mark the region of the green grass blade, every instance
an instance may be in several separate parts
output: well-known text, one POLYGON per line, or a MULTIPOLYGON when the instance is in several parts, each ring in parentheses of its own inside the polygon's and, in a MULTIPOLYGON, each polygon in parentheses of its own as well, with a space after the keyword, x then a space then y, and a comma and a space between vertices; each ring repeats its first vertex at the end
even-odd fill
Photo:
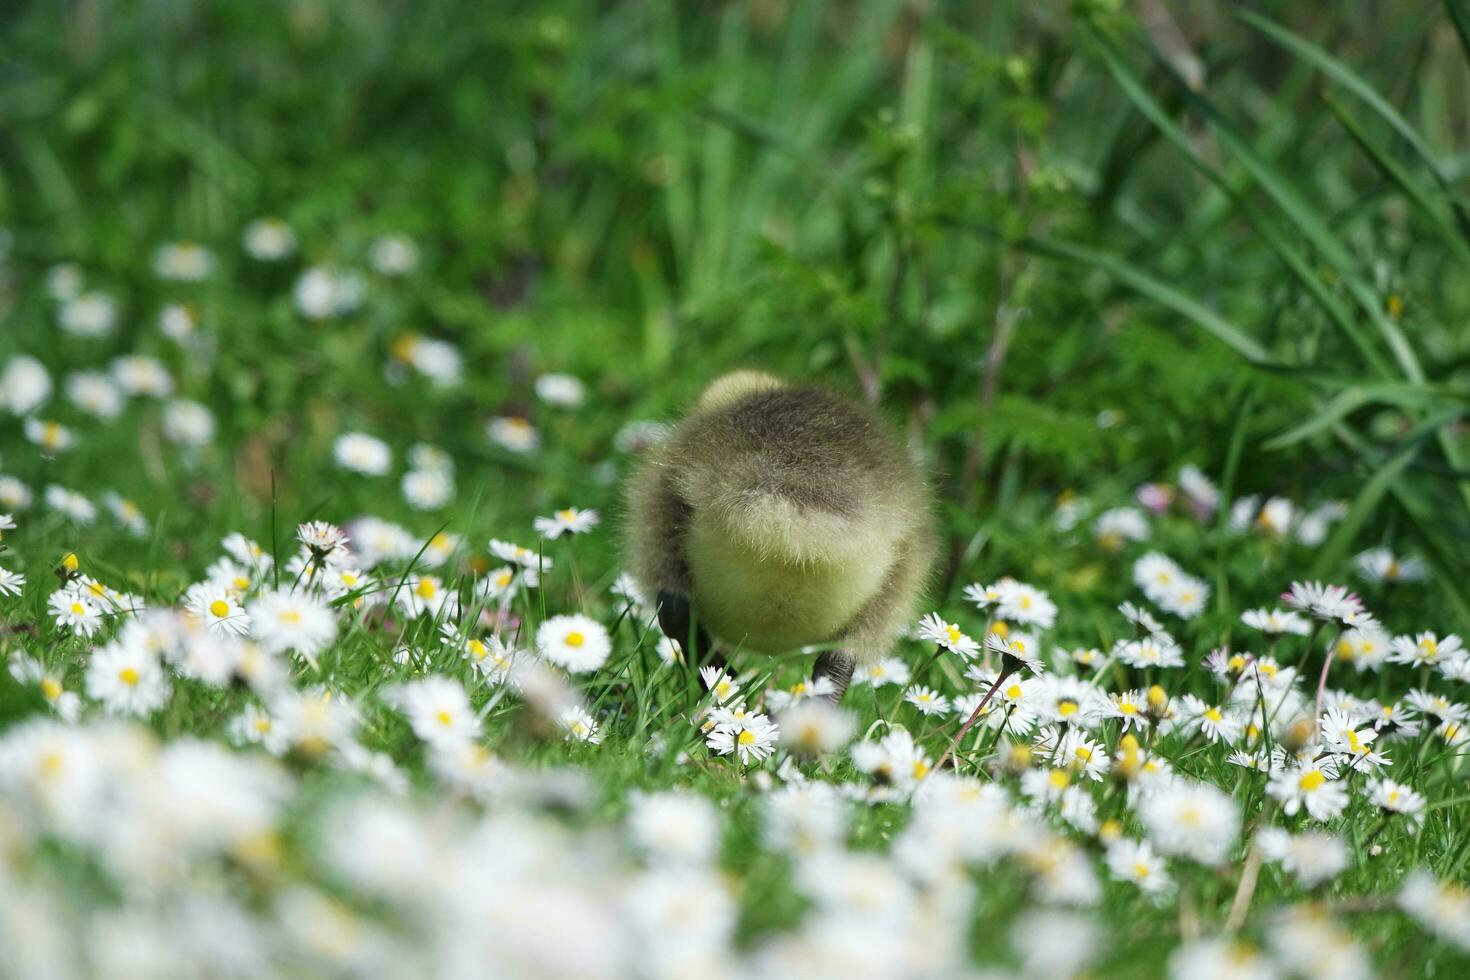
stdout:
POLYGON ((1351 115, 1340 102, 1329 94, 1323 94, 1326 104, 1344 128, 1390 183, 1397 187, 1426 218, 1461 263, 1470 266, 1470 247, 1463 236, 1457 233, 1435 202, 1430 191, 1426 188, 1391 157, 1386 149, 1377 143, 1351 115))
MULTIPOLYGON (((1242 7, 1231 12, 1236 18, 1255 28, 1295 54, 1318 67, 1324 73, 1359 98, 1389 123, 1424 162, 1447 194, 1453 192, 1450 178, 1418 131, 1369 83, 1349 67, 1319 47, 1262 15, 1242 7)), ((1459 18, 1464 16, 1463 11, 1457 11, 1458 0, 1446 0, 1451 16, 1465 39, 1459 18)), ((1461 209, 1456 205, 1456 216, 1463 234, 1470 236, 1470 223, 1461 209)))
POLYGON ((1253 364, 1266 364, 1272 362, 1270 354, 1260 343, 1229 321, 1190 296, 1136 266, 1110 254, 1079 245, 1062 241, 1028 238, 1019 242, 1022 247, 1033 253, 1083 263, 1104 272, 1149 298, 1185 316, 1253 364))

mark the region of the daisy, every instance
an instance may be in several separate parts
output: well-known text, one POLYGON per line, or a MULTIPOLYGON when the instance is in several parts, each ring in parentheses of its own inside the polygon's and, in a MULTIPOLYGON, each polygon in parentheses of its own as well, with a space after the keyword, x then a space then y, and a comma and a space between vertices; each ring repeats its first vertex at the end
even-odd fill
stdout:
POLYGON ((264 217, 253 221, 245 227, 242 237, 242 244, 247 254, 253 259, 263 262, 278 262, 292 255, 296 248, 296 239, 293 231, 285 222, 273 217, 264 217))
POLYGON ((1028 643, 1025 637, 1017 636, 1006 638, 995 632, 990 632, 985 639, 985 645, 987 649, 1001 656, 1003 672, 1014 672, 1023 668, 1033 674, 1038 675, 1044 671, 1039 647, 1032 643, 1028 643))
POLYGON ((26 577, 22 574, 16 573, 0 567, 0 595, 19 596, 26 582, 26 577))
POLYGON ((1099 545, 1107 551, 1114 552, 1121 550, 1126 542, 1139 542, 1147 540, 1151 533, 1148 519, 1142 510, 1134 507, 1119 507, 1105 511, 1098 516, 1094 524, 1094 529, 1099 545))
POLYGON ((1006 578, 999 581, 994 588, 998 591, 997 614, 1001 619, 1020 624, 1035 626, 1042 629, 1050 629, 1054 625, 1057 608, 1045 592, 1013 579, 1006 578))
POLYGON ((70 629, 76 635, 90 637, 95 634, 102 624, 102 615, 97 606, 75 591, 67 590, 59 590, 50 595, 48 602, 52 616, 58 626, 70 629))
POLYGON ((117 305, 108 295, 99 291, 92 291, 83 293, 62 303, 58 316, 58 323, 63 331, 73 336, 90 339, 105 337, 113 331, 117 317, 117 305))
POLYGON ((185 608, 205 624, 213 633, 243 635, 250 631, 251 617, 244 610, 235 594, 230 590, 205 584, 190 587, 185 599, 185 608))
POLYGON ((193 242, 175 242, 162 245, 154 252, 153 263, 155 274, 161 279, 186 282, 196 282, 207 278, 212 268, 213 258, 209 250, 193 242))
POLYGON ((237 745, 251 744, 260 746, 273 755, 279 756, 284 754, 288 747, 285 735, 280 727, 266 710, 254 704, 245 707, 241 714, 232 719, 229 728, 230 739, 237 745))
POLYGON ((1242 613, 1241 620, 1245 625, 1269 635, 1277 636, 1286 634, 1303 635, 1310 633, 1310 622, 1294 612, 1273 609, 1257 608, 1242 613))
POLYGON ((1335 766, 1313 761, 1288 767, 1274 773, 1265 789, 1267 793, 1282 802, 1285 814, 1292 817, 1304 809, 1312 819, 1324 822, 1330 821, 1345 809, 1349 801, 1349 794, 1336 779, 1335 766))
POLYGON ((154 358, 135 354, 117 358, 111 364, 112 374, 125 394, 158 398, 165 398, 171 395, 174 389, 173 379, 161 362, 154 358))
POLYGON ((549 540, 558 538, 563 534, 578 534, 588 532, 599 523, 600 519, 596 510, 581 510, 575 507, 556 511, 552 517, 536 517, 533 523, 536 530, 549 540))
POLYGON ((192 449, 203 447, 213 440, 215 429, 214 417, 207 407, 195 401, 183 399, 169 401, 164 410, 162 428, 165 438, 177 445, 192 449))
POLYGON ((1470 890, 1458 882, 1437 880, 1430 872, 1420 869, 1412 872, 1406 877, 1398 896, 1398 904, 1408 915, 1428 931, 1453 944, 1462 951, 1470 951, 1470 890))
POLYGON ((77 372, 66 379, 66 391, 68 399, 83 412, 105 421, 116 418, 122 411, 124 404, 124 397, 111 377, 104 372, 77 372))
POLYGON ((1316 582, 1293 582, 1290 590, 1282 595, 1283 602, 1294 609, 1304 612, 1315 618, 1338 622, 1346 626, 1367 629, 1377 624, 1374 617, 1364 609, 1361 600, 1344 587, 1316 582))
POLYGON ((1202 580, 1192 576, 1181 575, 1175 583, 1160 593, 1155 600, 1163 610, 1184 619, 1192 619, 1202 611, 1210 593, 1209 586, 1202 580))
POLYGON ((859 667, 854 676, 854 683, 867 684, 877 688, 888 684, 907 685, 911 676, 910 668, 906 662, 899 658, 891 657, 877 660, 859 667))
POLYGON ((1422 729, 1419 716, 1413 707, 1402 702, 1379 704, 1370 701, 1366 713, 1376 731, 1387 741, 1417 737, 1422 729))
POLYGON ((935 644, 968 660, 973 658, 980 648, 979 644, 966 634, 955 624, 946 622, 936 613, 930 613, 921 620, 917 629, 918 638, 935 644))
POLYGON ((361 432, 347 432, 337 437, 333 445, 333 454, 338 467, 367 476, 381 476, 388 472, 392 464, 392 453, 387 444, 377 437, 361 432))
POLYGON ((490 551, 497 557, 525 568, 540 569, 544 570, 553 567, 553 558, 541 555, 538 551, 526 548, 516 544, 492 538, 489 543, 490 551))
POLYGON ((149 522, 139 507, 134 501, 124 498, 112 491, 107 491, 102 496, 103 503, 118 524, 137 537, 145 537, 149 530, 149 522))
POLYGON ((721 705, 728 705, 733 703, 739 694, 741 687, 731 675, 719 668, 711 665, 700 667, 699 674, 705 688, 712 693, 715 703, 721 705))
POLYGON ((441 470, 411 470, 404 475, 401 482, 401 490, 407 503, 416 510, 431 511, 442 509, 454 496, 454 484, 452 476, 441 470))
POLYGON ((382 275, 392 277, 408 275, 418 268, 419 255, 417 246, 411 238, 402 234, 385 234, 374 239, 369 249, 369 263, 375 271, 382 275))
POLYGON ((1371 744, 1378 735, 1377 730, 1371 727, 1363 727, 1363 722, 1339 709, 1334 708, 1327 711, 1319 724, 1323 746, 1327 751, 1347 757, 1349 769, 1361 767, 1373 769, 1389 764, 1386 757, 1372 750, 1371 744))
POLYGON ((1238 740, 1243 732, 1244 727, 1242 721, 1231 714, 1226 714, 1224 709, 1214 706, 1191 694, 1185 694, 1180 697, 1179 715, 1188 727, 1201 733, 1212 743, 1221 742, 1232 743, 1238 740))
POLYGON ((480 734, 480 720, 473 710, 464 688, 459 682, 441 675, 431 675, 388 689, 384 694, 384 699, 406 715, 416 736, 433 745, 443 747, 471 741, 480 734))
POLYGON ((903 699, 916 707, 921 714, 928 716, 942 716, 948 714, 950 709, 949 700, 932 689, 924 686, 916 686, 909 688, 903 699))
POLYGON ((1095 687, 1075 677, 1048 675, 1042 679, 1037 691, 1034 708, 1044 720, 1091 729, 1098 724, 1107 709, 1095 687))
POLYGON ((46 487, 44 498, 47 506, 75 524, 86 526, 95 522, 97 517, 97 508, 87 497, 58 485, 53 484, 46 487))
POLYGON ((1175 668, 1184 666, 1184 660, 1181 649, 1166 635, 1153 634, 1140 639, 1121 641, 1114 651, 1114 656, 1125 665, 1136 668, 1175 668))
MULTIPOLYGON (((20 480, 10 476, 0 475, 0 505, 15 510, 27 510, 33 502, 34 496, 32 490, 20 480)), ((0 379, 0 392, 4 387, 3 379, 0 379)))
POLYGON ((762 713, 750 714, 730 723, 717 724, 703 742, 718 755, 738 755, 742 765, 761 762, 776 751, 776 741, 781 735, 781 727, 762 713))
POLYGON ((585 401, 585 388, 580 380, 572 375, 560 373, 549 373, 538 376, 535 381, 534 386, 537 397, 547 404, 564 408, 577 408, 585 401))
POLYGON ((260 545, 236 531, 222 540, 221 545, 228 554, 241 564, 262 573, 274 565, 273 558, 262 550, 260 545))
POLYGON ((1368 799, 1371 804, 1388 814, 1399 814, 1409 817, 1414 825, 1418 826, 1423 823, 1426 800, 1424 796, 1410 787, 1387 779, 1379 779, 1369 785, 1368 799))
POLYGON ((113 643, 96 651, 86 669, 85 682, 88 697, 102 703, 107 712, 144 717, 151 714, 166 703, 171 693, 167 677, 156 655, 138 645, 113 643))
POLYGON ((1466 658, 1466 653, 1458 635, 1450 634, 1441 639, 1434 632, 1425 632, 1412 636, 1399 636, 1392 638, 1390 662, 1407 665, 1411 667, 1436 666, 1444 662, 1451 662, 1466 658))
POLYGON ((1225 861, 1234 848, 1240 831, 1241 811, 1237 801, 1212 785, 1179 780, 1147 794, 1139 805, 1139 817, 1149 832, 1154 845, 1165 854, 1187 857, 1204 864, 1218 864, 1225 861))
POLYGON ((1185 575, 1180 566, 1171 559, 1158 552, 1147 552, 1133 564, 1132 575, 1135 585, 1140 588, 1151 601, 1158 602, 1156 597, 1166 595, 1185 575))
POLYGON ((176 343, 183 345, 189 343, 196 338, 198 327, 198 319, 191 307, 178 303, 165 304, 160 311, 158 319, 159 330, 165 336, 176 343))
POLYGON ((345 532, 334 525, 321 521, 314 521, 298 525, 296 537, 318 560, 325 560, 334 555, 339 556, 346 552, 349 539, 345 532))
POLYGON ((1177 480, 1180 489, 1188 499, 1197 518, 1203 522, 1217 509, 1220 499, 1220 492, 1213 482, 1197 467, 1192 464, 1188 464, 1180 468, 1177 480))
POLYGON ((974 604, 981 610, 988 609, 1000 600, 1001 594, 998 585, 992 585, 988 586, 981 583, 972 583, 963 590, 964 598, 974 604))
POLYGON ((358 707, 354 701, 323 685, 304 689, 284 688, 272 698, 270 710, 288 744, 310 757, 320 757, 332 748, 343 749, 354 744, 354 735, 360 715, 358 707))
POLYGON ((1149 724, 1145 694, 1142 690, 1133 690, 1109 694, 1111 704, 1107 716, 1121 720, 1121 731, 1126 732, 1131 729, 1140 730, 1146 728, 1149 724))
POLYGON ((22 684, 35 684, 51 707, 63 721, 74 723, 80 715, 81 701, 77 693, 65 691, 59 673, 48 670, 41 661, 33 657, 21 653, 13 656, 10 666, 10 674, 22 684))
POLYGON ((455 646, 462 650, 463 654, 471 663, 477 672, 493 685, 498 685, 509 679, 517 653, 515 649, 509 647, 498 637, 492 635, 483 639, 475 638, 460 639, 451 628, 446 626, 446 632, 455 646))
POLYGON ((539 582, 539 576, 535 568, 521 568, 517 566, 506 566, 490 572, 476 583, 476 594, 507 605, 521 587, 535 588, 539 582))
POLYGON ((593 718, 585 708, 577 705, 572 705, 563 709, 557 717, 558 725, 564 730, 566 738, 570 741, 580 741, 595 745, 602 741, 602 737, 593 718))
POLYGON ((1255 837, 1255 846, 1265 860, 1278 864, 1285 870, 1295 875, 1304 887, 1311 887, 1334 878, 1349 865, 1348 849, 1338 837, 1315 831, 1293 834, 1279 827, 1265 827, 1255 837))
POLYGON ((605 663, 611 651, 611 641, 607 630, 600 622, 579 614, 554 616, 543 622, 537 630, 535 645, 539 655, 575 674, 594 671, 605 663))
POLYGON ((830 697, 837 691, 832 679, 825 677, 816 677, 809 681, 803 680, 792 686, 784 689, 771 691, 767 694, 766 703, 772 710, 781 711, 807 700, 830 697))
POLYGON ((1168 636, 1167 632, 1159 621, 1145 608, 1124 600, 1118 607, 1119 612, 1130 622, 1134 624, 1147 634, 1168 636))
POLYGON ((540 445, 540 433, 526 418, 515 416, 492 418, 488 424, 487 431, 491 440, 508 450, 515 453, 526 454, 536 451, 540 445))
POLYGON ((1396 558, 1388 548, 1380 547, 1363 551, 1354 558, 1355 569, 1364 580, 1376 584, 1393 584, 1424 581, 1427 577, 1427 570, 1423 560, 1416 558, 1396 558))
POLYGON ((856 723, 850 714, 823 700, 807 699, 789 706, 779 714, 780 742, 790 750, 803 756, 820 756, 836 752, 849 742, 855 731, 856 723))
POLYGON ((1172 890, 1173 882, 1168 873, 1163 858, 1156 854, 1148 841, 1120 838, 1107 845, 1106 862, 1110 875, 1116 880, 1130 882, 1146 894, 1156 896, 1167 894, 1172 890))
MULTIPOLYGON (((1075 774, 1094 781, 1099 781, 1110 771, 1111 763, 1105 747, 1089 738, 1084 731, 1073 728, 1067 731, 1052 754, 1075 774)), ((1043 734, 1038 742, 1038 747, 1045 745, 1048 735, 1043 734)))
POLYGON ((410 575, 396 593, 396 603, 408 616, 417 617, 426 615, 436 619, 444 615, 453 616, 458 615, 460 606, 458 592, 447 588, 442 579, 434 575, 410 575))
POLYGON ((1392 643, 1388 635, 1375 628, 1366 629, 1349 629, 1343 632, 1336 642, 1336 658, 1343 662, 1352 664, 1359 673, 1379 670, 1383 664, 1389 661, 1392 651, 1392 643))
POLYGON ((39 447, 45 454, 52 455, 68 450, 75 445, 76 437, 72 431, 58 422, 29 417, 24 421, 24 434, 28 440, 39 447))
POLYGON ((269 653, 294 652, 315 665, 317 655, 333 642, 337 635, 337 622, 332 610, 319 600, 283 590, 267 590, 251 602, 247 617, 251 633, 269 653))

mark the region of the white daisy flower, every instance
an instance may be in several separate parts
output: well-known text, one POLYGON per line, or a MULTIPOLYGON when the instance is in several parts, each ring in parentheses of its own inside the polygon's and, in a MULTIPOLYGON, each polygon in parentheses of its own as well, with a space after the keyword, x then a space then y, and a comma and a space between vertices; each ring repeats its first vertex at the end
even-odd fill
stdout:
POLYGON ((535 643, 538 655, 574 674, 595 671, 605 663, 611 651, 611 639, 603 624, 587 616, 574 614, 550 617, 538 627, 535 643))

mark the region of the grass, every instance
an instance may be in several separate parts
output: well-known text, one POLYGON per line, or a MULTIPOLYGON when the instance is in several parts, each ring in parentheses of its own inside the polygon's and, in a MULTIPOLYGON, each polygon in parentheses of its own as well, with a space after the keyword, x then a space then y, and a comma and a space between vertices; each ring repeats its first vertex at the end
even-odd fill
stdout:
MULTIPOLYGON (((87 641, 52 620, 53 567, 74 552, 83 573, 165 608, 206 575, 228 533, 240 531, 286 563, 298 523, 377 516, 408 528, 415 548, 378 569, 375 589, 332 599, 338 635, 316 665, 289 659, 291 690, 322 682, 362 708, 354 739, 379 759, 285 752, 286 802, 272 812, 268 861, 236 839, 194 852, 165 904, 143 907, 116 840, 47 826, 16 735, 52 712, 36 680, 0 676, 0 814, 6 874, 89 936, 77 949, 39 937, 23 948, 71 973, 116 952, 102 924, 120 907, 165 947, 176 909, 217 887, 243 910, 276 968, 319 973, 332 958, 278 924, 301 887, 403 942, 391 952, 350 945, 383 973, 404 949, 442 951, 453 891, 387 895, 324 844, 318 828, 352 787, 374 802, 406 778, 411 827, 456 867, 492 858, 430 829, 433 800, 512 835, 570 909, 576 881, 608 895, 669 878, 617 836, 609 864, 598 835, 638 812, 633 791, 687 790, 715 802, 720 855, 699 893, 728 896, 736 918, 690 913, 726 965, 792 936, 834 958, 816 926, 854 911, 803 880, 804 859, 768 842, 766 816, 791 771, 713 755, 692 723, 708 699, 690 672, 661 662, 654 629, 609 590, 623 567, 621 486, 642 457, 618 442, 630 422, 675 419, 712 378, 741 365, 814 380, 875 404, 925 459, 943 540, 927 605, 978 639, 992 623, 960 590, 1010 574, 1047 591, 1061 609, 1045 648, 1111 647, 1131 634, 1116 605, 1143 601, 1131 571, 1143 552, 1162 551, 1211 587, 1198 616, 1166 619, 1186 655, 1180 671, 1108 667, 1100 686, 1219 696, 1201 660, 1222 645, 1300 665, 1309 703, 1323 654, 1296 636, 1272 644, 1238 619, 1302 578, 1354 582, 1392 634, 1470 631, 1469 333, 1465 9, 1455 0, 1414 11, 1257 5, 988 4, 981 10, 895 2, 589 3, 549 0, 502 10, 443 0, 409 4, 298 0, 285 4, 21 5, 0 14, 0 372, 20 354, 40 360, 56 389, 35 411, 76 436, 65 452, 41 452, 16 413, 0 415, 0 471, 33 489, 0 562, 28 579, 21 596, 0 596, 0 648, 12 664, 35 656, 74 694, 119 622, 87 641), (573 745, 526 699, 485 683, 438 636, 450 613, 414 617, 401 604, 440 532, 459 542, 436 572, 490 631, 524 647, 549 616, 582 611, 611 629, 610 660, 573 683, 605 741, 573 745), (459 799, 388 692, 404 681, 436 674, 466 684, 488 748, 516 772, 484 806, 459 799), (136 352, 159 360, 179 397, 208 407, 214 431, 191 447, 171 433, 164 400, 135 395, 101 420, 66 396, 66 378, 136 352), (492 536, 536 547, 531 520, 571 504, 602 512, 595 532, 540 543, 551 566, 505 608, 475 597, 492 536), (1150 483, 1177 485, 1183 465, 1198 466, 1219 488, 1218 506, 1198 516, 1181 496, 1146 519, 1147 541, 1112 541, 1096 521, 1150 483), (52 270, 65 262, 117 304, 115 325, 98 338, 61 330, 52 270), (1275 497, 1293 502, 1297 519, 1332 500, 1344 505, 1318 539, 1230 526, 1233 508, 1275 497), (305 317, 293 292, 311 266, 361 270, 361 302, 332 316, 305 317), (438 445, 453 463, 453 499, 421 511, 400 490, 411 445, 438 445), (1358 581, 1353 556, 1376 545, 1424 560, 1427 582, 1389 586, 1358 581), (333 463, 335 440, 360 430, 392 448, 388 473, 364 477, 333 463), (252 259, 240 243, 246 224, 268 214, 287 222, 297 249, 281 263, 252 259), (159 277, 154 249, 177 240, 203 243, 214 265, 198 282, 159 277), (438 386, 409 363, 425 340, 447 342, 463 361, 459 382, 438 386), (373 244, 391 233, 409 237, 419 260, 404 276, 371 269, 373 244), (540 448, 518 453, 486 436, 490 417, 529 418, 540 448), (538 377, 571 373, 587 386, 581 406, 560 408, 535 394, 538 377), (42 500, 52 484, 82 493, 104 511, 84 525, 42 500), (166 303, 186 306, 197 337, 179 344, 158 327, 166 303), (149 526, 132 534, 102 504, 108 490, 137 503, 149 526), (531 813, 534 832, 492 823, 510 813, 531 813)), ((1324 827, 1350 847, 1347 869, 1313 888, 1267 861, 1239 934, 1287 966, 1272 940, 1292 904, 1318 902, 1387 977, 1463 969, 1465 943, 1432 938, 1393 902, 1410 870, 1467 880, 1464 768, 1453 739, 1432 731, 1392 746, 1390 775, 1428 796, 1423 829, 1382 820, 1352 776, 1350 807, 1324 827)), ((1050 815, 1034 824, 1084 854, 1103 896, 1083 918, 1104 933, 1092 973, 1147 977, 1230 921, 1256 823, 1307 827, 1266 809, 1265 778, 1227 763, 1228 748, 1182 732, 1147 742, 1190 778, 1219 787, 1243 805, 1244 831, 1223 863, 1169 859, 1178 887, 1158 902, 1107 876, 1100 837, 1050 815)), ((1049 944, 1010 939, 1046 892, 1030 851, 966 869, 973 892, 926 886, 884 926, 917 918, 915 947, 1013 967, 1049 944)), ((239 685, 216 688, 173 668, 172 695, 134 724, 170 747, 194 737, 229 746, 233 719, 272 700, 239 685)), ((896 722, 936 761, 963 718, 924 719, 891 688, 854 687, 843 702, 859 738, 881 739, 896 722)), ((885 871, 918 806, 848 802, 844 854, 874 856, 885 871)), ((1456 698, 1460 682, 1398 665, 1364 674, 1336 664, 1330 686, 1388 702, 1425 683, 1456 698)), ((527 974, 558 972, 531 949, 569 949, 601 912, 577 904, 558 940, 489 937, 488 948, 527 974)), ((809 671, 809 654, 735 661, 751 704, 809 671)), ((1124 785, 1110 778, 1090 788, 1099 816, 1148 837, 1124 785)), ((843 750, 800 766, 810 778, 869 791, 874 781, 843 750)), ((77 751, 108 759, 105 698, 83 696, 77 751)), ((962 660, 942 655, 918 679, 953 697, 974 691, 962 660)), ((1023 800, 999 742, 962 766, 1023 800)), ((905 639, 895 652, 916 670, 933 648, 905 639)), ((130 792, 156 806, 172 791, 143 778, 130 792)), ((10 900, 0 901, 0 933, 25 932, 10 900)), ((539 885, 501 868, 528 909, 539 885)), ((337 912, 297 914, 320 938, 337 912)), ((1109 721, 1095 735, 1111 757, 1122 733, 1109 721)), ((616 918, 657 960, 670 950, 616 918)), ((248 597, 292 580, 254 575, 248 597)))

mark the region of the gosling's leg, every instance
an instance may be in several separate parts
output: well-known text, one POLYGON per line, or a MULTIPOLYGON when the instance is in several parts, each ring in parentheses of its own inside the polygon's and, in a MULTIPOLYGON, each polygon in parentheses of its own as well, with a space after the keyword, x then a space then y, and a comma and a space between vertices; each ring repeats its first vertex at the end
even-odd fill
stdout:
POLYGON ((814 680, 825 678, 832 682, 835 689, 824 697, 834 705, 840 702, 851 681, 856 664, 855 658, 841 651, 824 651, 817 657, 812 674, 814 680))
POLYGON ((714 649, 711 637, 701 624, 696 627, 688 597, 669 591, 660 591, 658 596, 659 608, 658 615, 660 627, 665 635, 678 642, 685 652, 687 664, 694 668, 704 665, 711 665, 723 670, 727 665, 725 659, 714 649))

